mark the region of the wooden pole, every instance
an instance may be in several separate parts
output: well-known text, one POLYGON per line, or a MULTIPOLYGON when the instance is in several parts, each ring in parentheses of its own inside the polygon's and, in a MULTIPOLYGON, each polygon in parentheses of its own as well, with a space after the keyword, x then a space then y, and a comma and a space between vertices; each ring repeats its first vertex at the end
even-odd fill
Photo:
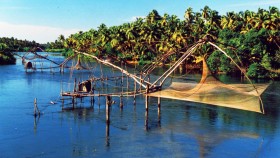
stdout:
POLYGON ((148 99, 149 87, 149 85, 147 85, 146 93, 145 98, 145 108, 147 112, 148 110, 148 103, 149 105, 148 101, 149 97, 148 99))
POLYGON ((73 95, 72 100, 72 107, 74 110, 75 106, 75 97, 73 95))
POLYGON ((136 105, 136 82, 134 80, 134 94, 133 98, 134 100, 133 104, 136 105))
POLYGON ((100 109, 100 91, 99 89, 98 96, 98 103, 100 109))
POLYGON ((62 101, 62 110, 64 107, 64 100, 63 95, 61 99, 62 101))
POLYGON ((74 80, 74 88, 73 92, 76 92, 76 77, 74 80))
POLYGON ((34 116, 36 117, 37 116, 36 109, 37 103, 37 99, 35 97, 34 102, 34 116))
POLYGON ((148 111, 146 111, 145 114, 145 127, 147 131, 149 130, 148 123, 148 119, 149 119, 148 115, 148 111))
POLYGON ((106 145, 107 147, 110 146, 110 138, 109 140, 110 132, 110 124, 108 123, 106 123, 106 145))
MULTIPOLYGON (((91 86, 90 90, 90 94, 94 94, 94 89, 92 80, 90 80, 91 86)), ((91 96, 91 106, 93 106, 94 102, 94 96, 91 96)))
POLYGON ((158 97, 158 121, 159 125, 161 121, 161 99, 162 98, 158 97))
POLYGON ((123 97, 121 93, 120 98, 120 109, 123 109, 123 97))
POLYGON ((109 124, 110 124, 110 107, 112 103, 112 100, 111 96, 106 96, 106 123, 109 124))
POLYGON ((34 101, 34 116, 36 117, 38 114, 40 117, 40 112, 37 105, 37 98, 35 98, 34 101))
MULTIPOLYGON (((73 95, 72 100, 72 107, 74 110, 75 106, 75 97, 73 95)), ((76 77, 74 80, 74 86, 73 91, 75 94, 76 90, 76 77)))

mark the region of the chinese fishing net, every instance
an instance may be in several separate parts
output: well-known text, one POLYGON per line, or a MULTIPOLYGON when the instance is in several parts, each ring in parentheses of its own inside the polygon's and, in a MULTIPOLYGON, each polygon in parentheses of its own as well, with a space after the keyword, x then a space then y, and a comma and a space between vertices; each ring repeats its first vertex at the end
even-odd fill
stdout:
POLYGON ((174 82, 166 89, 148 94, 149 96, 167 98, 193 102, 204 103, 209 105, 213 105, 244 110, 262 113, 264 113, 260 96, 266 89, 270 84, 225 84, 220 81, 214 77, 212 75, 209 70, 205 60, 203 60, 203 70, 202 77, 199 83, 188 83, 174 82))

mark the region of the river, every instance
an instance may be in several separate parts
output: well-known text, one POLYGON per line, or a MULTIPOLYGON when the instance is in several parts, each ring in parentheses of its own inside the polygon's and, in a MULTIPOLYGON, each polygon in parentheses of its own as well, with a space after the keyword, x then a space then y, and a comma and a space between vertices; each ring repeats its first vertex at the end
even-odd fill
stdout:
MULTIPOLYGON (((158 118, 157 103, 157 98, 150 98, 149 113, 145 114, 145 102, 143 96, 136 96, 136 105, 133 105, 133 97, 123 97, 123 109, 119 108, 119 97, 112 97, 117 103, 112 105, 109 127, 106 123, 105 98, 100 96, 100 102, 96 96, 94 106, 90 106, 90 100, 86 99, 82 101, 77 100, 76 110, 61 110, 63 106, 71 106, 67 101, 62 105, 60 98, 60 90, 72 90, 74 79, 85 80, 91 75, 100 76, 101 72, 100 66, 95 66, 95 70, 89 71, 66 70, 62 75, 56 69, 31 72, 25 72, 21 60, 17 59, 16 65, 0 66, 0 118, 1 122, 0 129, 0 158, 27 157, 266 157, 280 157, 280 119, 280 82, 273 82, 267 90, 262 95, 266 113, 265 115, 257 113, 195 103, 165 99, 161 99, 161 116, 158 118), (39 110, 43 113, 40 117, 33 117, 34 98, 37 98, 39 110), (57 104, 50 104, 51 100, 57 104)), ((111 69, 103 67, 102 74, 110 76, 111 69)), ((59 62, 63 61, 63 57, 53 56, 51 57, 59 62)), ((108 89, 120 90, 109 85, 108 89)), ((43 63, 49 67, 51 63, 43 63)))

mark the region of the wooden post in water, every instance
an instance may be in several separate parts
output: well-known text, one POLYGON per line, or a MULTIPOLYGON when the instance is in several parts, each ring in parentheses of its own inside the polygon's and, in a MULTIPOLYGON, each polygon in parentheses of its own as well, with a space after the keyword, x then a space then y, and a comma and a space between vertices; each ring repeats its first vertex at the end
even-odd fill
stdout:
POLYGON ((146 111, 145 114, 145 127, 148 132, 149 127, 148 126, 148 122, 149 116, 148 115, 148 111, 146 111))
POLYGON ((34 101, 34 115, 35 117, 40 116, 40 112, 37 105, 37 98, 35 98, 34 101))
MULTIPOLYGON (((74 110, 75 106, 75 96, 72 96, 72 107, 74 110)), ((76 90, 76 77, 74 80, 74 87, 73 91, 75 94, 76 90)))
POLYGON ((122 97, 123 94, 121 92, 120 99, 120 108, 122 111, 123 107, 123 95, 122 97))
POLYGON ((63 95, 61 99, 62 103, 62 110, 64 107, 64 100, 63 95))
POLYGON ((74 110, 75 106, 75 97, 73 95, 72 100, 72 107, 74 110))
POLYGON ((109 139, 110 133, 110 124, 108 123, 106 123, 106 146, 109 147, 110 145, 110 137, 109 139))
POLYGON ((98 105, 100 109, 100 89, 98 92, 98 105))
POLYGON ((110 107, 112 103, 112 97, 110 96, 106 96, 106 146, 109 146, 110 145, 109 140, 109 132, 110 128, 109 130, 110 124, 110 107))
POLYGON ((110 124, 110 107, 112 103, 112 97, 108 95, 107 97, 106 95, 106 123, 109 124, 110 124))
POLYGON ((91 84, 91 89, 90 94, 92 94, 91 99, 91 106, 94 107, 94 101, 95 103, 94 95, 94 91, 95 89, 92 83, 91 84))
POLYGON ((136 81, 134 81, 134 93, 133 100, 134 98, 133 104, 136 105, 136 90, 137 92, 136 87, 136 81))
POLYGON ((60 72, 62 75, 63 71, 63 65, 60 65, 60 72))
POLYGON ((147 84, 146 92, 145 99, 145 107, 147 112, 148 110, 148 103, 149 105, 148 101, 149 97, 148 98, 149 89, 149 85, 147 84))
POLYGON ((158 97, 158 121, 159 125, 161 121, 161 99, 162 98, 158 97))
POLYGON ((76 92, 76 77, 74 80, 74 88, 73 92, 76 92))

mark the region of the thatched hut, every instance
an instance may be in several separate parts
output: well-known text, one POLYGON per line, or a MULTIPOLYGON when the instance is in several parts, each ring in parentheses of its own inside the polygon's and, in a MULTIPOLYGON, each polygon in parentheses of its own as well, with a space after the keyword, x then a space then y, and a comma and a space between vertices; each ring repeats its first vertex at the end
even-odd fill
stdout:
POLYGON ((83 82, 78 85, 79 91, 83 92, 87 92, 87 93, 91 91, 91 81, 89 80, 87 80, 83 82))
POLYGON ((25 69, 33 69, 33 66, 31 62, 29 61, 27 62, 26 62, 24 66, 25 66, 25 69))

